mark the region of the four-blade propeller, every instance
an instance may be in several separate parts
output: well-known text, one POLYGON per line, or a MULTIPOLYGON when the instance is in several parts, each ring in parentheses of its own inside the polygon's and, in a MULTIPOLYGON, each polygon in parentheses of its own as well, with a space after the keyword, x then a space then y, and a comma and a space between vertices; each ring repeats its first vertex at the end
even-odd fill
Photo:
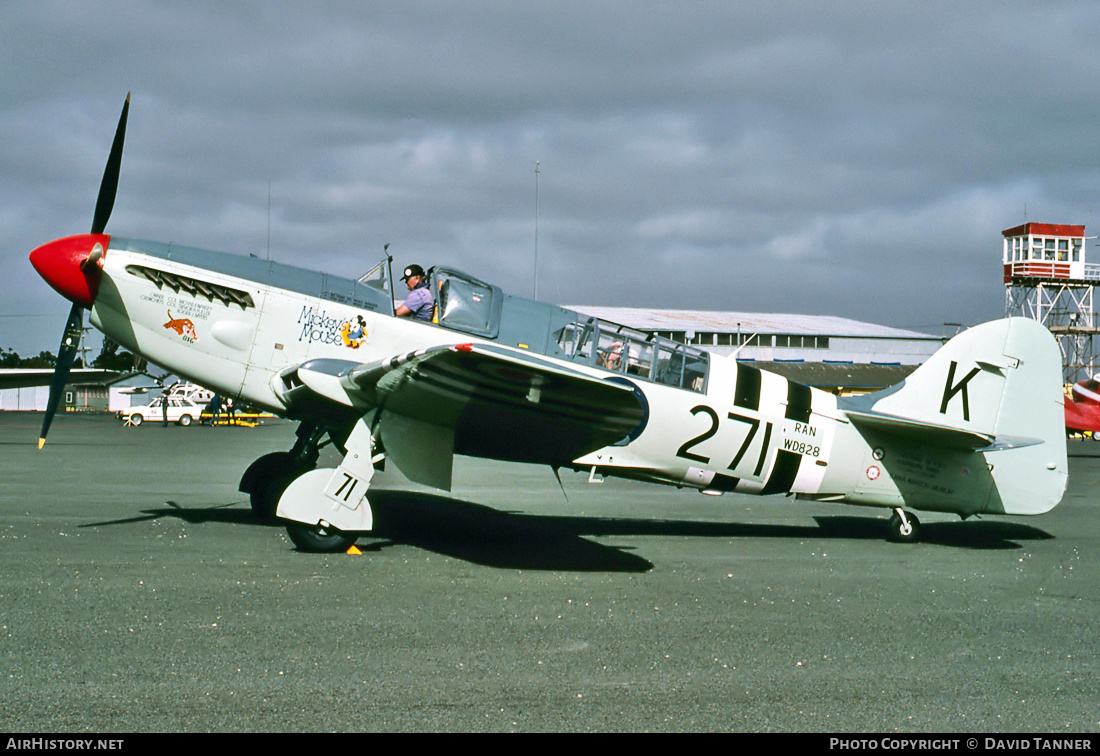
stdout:
MULTIPOLYGON (((37 268, 52 267, 56 270, 63 269, 65 264, 79 271, 76 288, 81 291, 75 294, 68 287, 74 285, 68 280, 62 293, 74 300, 58 352, 45 415, 39 441, 39 449, 43 446, 79 347, 82 333, 84 308, 91 306, 97 289, 101 262, 106 248, 105 237, 101 237, 113 209, 119 178, 130 96, 127 94, 103 176, 96 204, 90 233, 101 238, 75 237, 46 245, 33 252, 31 258, 37 268), (77 248, 73 259, 74 240, 88 240, 87 249, 86 253, 77 248), (58 251, 62 246, 69 256, 69 260, 58 260, 58 251), (81 278, 84 282, 83 288, 79 284, 81 278)), ((63 270, 53 275, 59 276, 70 272, 63 270)), ((47 276, 47 280, 58 288, 54 280, 47 276)))

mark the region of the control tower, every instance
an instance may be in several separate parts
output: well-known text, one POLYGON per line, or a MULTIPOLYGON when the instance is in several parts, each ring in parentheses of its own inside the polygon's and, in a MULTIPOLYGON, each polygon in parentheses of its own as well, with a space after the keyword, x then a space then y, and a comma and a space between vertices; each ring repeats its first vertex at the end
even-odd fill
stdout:
POLYGON ((1032 318, 1047 327, 1057 339, 1062 353, 1064 380, 1069 384, 1100 372, 1095 344, 1100 333, 1094 309, 1094 288, 1100 285, 1100 264, 1086 263, 1085 226, 1037 223, 1026 223, 1003 231, 1003 272, 1006 296, 1005 315, 1032 318))

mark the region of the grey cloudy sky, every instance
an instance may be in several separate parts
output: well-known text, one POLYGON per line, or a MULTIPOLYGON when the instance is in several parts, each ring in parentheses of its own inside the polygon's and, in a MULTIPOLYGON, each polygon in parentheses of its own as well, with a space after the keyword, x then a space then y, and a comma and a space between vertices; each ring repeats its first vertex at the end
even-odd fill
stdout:
MULTIPOLYGON (((57 349, 68 306, 38 278, 26 259, 31 249, 55 237, 87 232, 109 144, 126 91, 133 94, 118 200, 107 232, 238 253, 267 255, 270 186, 270 254, 275 260, 355 277, 371 266, 388 242, 397 263, 450 264, 524 296, 532 294, 538 161, 538 298, 568 304, 678 307, 837 315, 939 333, 944 321, 972 324, 1003 315, 999 232, 1026 220, 1087 224, 1089 233, 1100 232, 1100 5, 1095 0, 907 3, 562 1, 238 2, 8 0, 0 5, 0 263, 0 345, 25 354, 57 349)), ((1100 250, 1090 241, 1089 260, 1100 263, 1100 250)))

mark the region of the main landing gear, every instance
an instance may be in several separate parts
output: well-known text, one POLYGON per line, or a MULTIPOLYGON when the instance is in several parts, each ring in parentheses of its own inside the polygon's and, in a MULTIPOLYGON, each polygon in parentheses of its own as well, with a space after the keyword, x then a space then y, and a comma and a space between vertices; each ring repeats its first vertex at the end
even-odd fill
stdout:
POLYGON ((894 510, 889 522, 891 540, 898 542, 911 543, 919 540, 920 523, 916 515, 899 507, 894 510))
POLYGON ((359 533, 372 530, 373 516, 366 495, 373 472, 371 430, 363 419, 356 422, 343 445, 326 429, 304 423, 298 428, 296 444, 289 452, 275 452, 261 457, 250 466, 242 478, 239 489, 249 494, 253 510, 263 520, 283 520, 292 541, 300 550, 310 552, 345 552, 357 540, 359 533), (345 457, 336 469, 316 467, 325 433, 345 457))

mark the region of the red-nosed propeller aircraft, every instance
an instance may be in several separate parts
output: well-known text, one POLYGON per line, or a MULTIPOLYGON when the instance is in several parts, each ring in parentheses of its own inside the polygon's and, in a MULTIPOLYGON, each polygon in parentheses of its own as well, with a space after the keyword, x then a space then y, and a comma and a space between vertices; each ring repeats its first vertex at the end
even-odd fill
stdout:
POLYGON ((343 551, 373 526, 367 490, 377 466, 388 460, 413 481, 449 491, 454 455, 483 457, 696 488, 704 493, 792 494, 801 499, 879 507, 892 511, 890 534, 898 540, 916 540, 919 523, 912 509, 960 515, 1036 515, 1052 509, 1065 493, 1067 465, 1059 350, 1050 334, 1034 321, 1016 318, 985 323, 957 335, 908 378, 892 388, 858 398, 841 398, 782 378, 757 367, 549 304, 506 295, 500 288, 452 269, 436 267, 426 273, 436 305, 432 323, 396 315, 390 257, 357 282, 259 259, 105 234, 118 183, 129 96, 108 159, 90 233, 51 241, 30 253, 31 263, 52 287, 72 302, 39 443, 43 444, 72 360, 85 309, 93 325, 121 346, 190 381, 299 422, 294 448, 262 456, 245 471, 240 485, 259 514, 283 520, 294 543, 303 551, 343 551), (326 437, 344 457, 335 470, 315 466, 326 437))
POLYGON ((1065 424, 1068 433, 1091 433, 1094 440, 1100 439, 1100 404, 1100 380, 1096 377, 1079 381, 1073 385, 1070 395, 1066 398, 1065 407, 1065 424))

